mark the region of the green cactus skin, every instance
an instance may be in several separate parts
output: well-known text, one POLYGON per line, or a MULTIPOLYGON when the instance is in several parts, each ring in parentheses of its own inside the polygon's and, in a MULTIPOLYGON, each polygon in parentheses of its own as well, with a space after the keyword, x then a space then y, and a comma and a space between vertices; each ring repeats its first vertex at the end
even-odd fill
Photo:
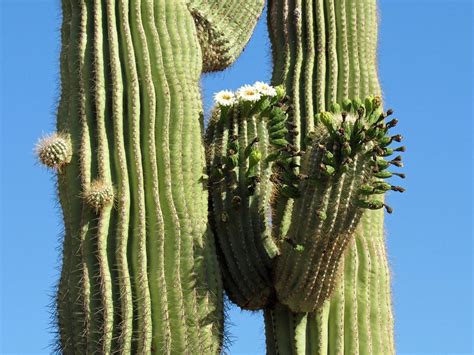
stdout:
POLYGON ((265 2, 264 0, 247 0, 243 1, 231 0, 190 0, 189 8, 194 17, 202 50, 203 60, 203 72, 212 72, 222 70, 232 64, 239 55, 248 41, 259 18, 262 12, 265 2))
POLYGON ((390 163, 382 158, 386 153, 385 145, 391 138, 385 134, 389 132, 391 124, 380 123, 386 116, 378 106, 379 98, 366 98, 366 105, 353 103, 347 112, 327 112, 317 115, 315 130, 320 137, 315 137, 301 158, 301 175, 306 178, 299 184, 300 198, 295 199, 290 226, 285 238, 300 246, 299 250, 288 243, 282 243, 280 255, 276 260, 274 279, 278 300, 287 305, 295 312, 308 312, 316 310, 331 294, 337 280, 338 266, 359 222, 365 208, 377 209, 384 207, 383 203, 374 197, 390 190, 403 191, 400 187, 388 184, 373 176, 393 164, 399 165, 400 156, 390 163))
POLYGON ((206 136, 211 213, 211 220, 216 232, 216 237, 223 259, 221 264, 224 276, 224 285, 230 299, 242 308, 252 310, 261 309, 273 300, 274 296, 272 278, 272 259, 280 252, 271 237, 270 202, 272 191, 271 181, 273 162, 266 159, 279 148, 274 146, 275 134, 271 132, 276 122, 284 124, 287 116, 284 109, 275 107, 279 100, 278 96, 271 98, 263 96, 257 103, 241 102, 229 107, 220 107, 215 110, 208 127, 206 136), (272 113, 279 112, 278 118, 272 113))
MULTIPOLYGON (((380 94, 376 60, 377 30, 376 0, 332 0, 304 1, 270 0, 269 5, 268 20, 274 60, 273 83, 277 85, 283 82, 293 100, 294 110, 293 121, 304 137, 315 128, 314 114, 326 110, 335 102, 341 103, 345 100, 380 94)), ((356 230, 356 234, 340 266, 341 279, 332 298, 328 300, 314 313, 294 313, 282 304, 265 310, 267 349, 268 354, 394 354, 393 329, 393 320, 391 304, 390 279, 383 236, 383 211, 365 211, 356 230)), ((294 202, 283 196, 277 196, 275 203, 273 221, 275 225, 275 238, 282 238, 288 231, 294 202)), ((293 142, 304 149, 304 139, 293 142)))
MULTIPOLYGON (((63 210, 65 230, 62 267, 57 296, 59 339, 58 351, 68 354, 105 353, 153 353, 208 354, 219 353, 222 346, 223 304, 221 279, 212 233, 208 226, 207 190, 202 180, 205 164, 201 99, 199 83, 204 58, 197 38, 202 37, 185 0, 62 0, 61 98, 58 109, 57 137, 68 137, 59 157, 44 162, 57 170, 59 199, 63 210)), ((226 48, 225 58, 220 59, 219 68, 231 64, 248 40, 263 5, 261 1, 249 1, 248 6, 238 8, 243 19, 248 14, 247 28, 240 29, 226 48)), ((235 9, 238 1, 214 2, 193 2, 193 9, 205 17, 235 9)), ((208 17, 206 30, 217 33, 222 29, 208 17)), ((39 156, 47 151, 40 143, 39 156)))

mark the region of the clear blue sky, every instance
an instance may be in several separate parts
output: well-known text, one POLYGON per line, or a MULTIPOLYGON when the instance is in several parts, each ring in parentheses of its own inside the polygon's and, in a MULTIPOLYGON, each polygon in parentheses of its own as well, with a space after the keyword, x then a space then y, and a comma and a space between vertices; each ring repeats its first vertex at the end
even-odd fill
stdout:
MULTIPOLYGON (((381 22, 379 59, 381 80, 387 105, 394 108, 400 121, 399 127, 409 149, 406 155, 406 194, 387 197, 396 212, 387 218, 386 228, 393 279, 397 349, 400 354, 473 354, 472 301, 473 293, 472 234, 473 94, 472 83, 473 69, 472 0, 380 0, 381 22)), ((1 190, 0 221, 1 227, 0 258, 0 353, 49 353, 48 345, 52 339, 48 309, 54 284, 58 277, 58 239, 61 229, 52 176, 34 162, 33 148, 38 136, 53 130, 55 106, 58 96, 59 0, 0 0, 1 8, 1 129, 0 184, 1 190)), ((270 79, 271 65, 265 22, 263 17, 245 53, 229 71, 204 78, 205 107, 210 108, 212 93, 223 88, 235 89, 243 84, 270 79)), ((231 328, 235 341, 230 354, 264 354, 264 334, 261 314, 250 315, 232 308, 230 321, 236 325, 231 328)))

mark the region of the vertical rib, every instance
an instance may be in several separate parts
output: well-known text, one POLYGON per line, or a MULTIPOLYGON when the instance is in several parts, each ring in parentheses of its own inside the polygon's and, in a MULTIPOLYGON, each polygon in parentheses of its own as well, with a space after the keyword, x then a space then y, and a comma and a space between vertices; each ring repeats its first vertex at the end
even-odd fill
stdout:
MULTIPOLYGON (((109 144, 108 140, 106 122, 106 101, 104 63, 104 50, 108 47, 104 44, 103 31, 103 22, 102 5, 100 0, 94 0, 92 4, 93 30, 93 61, 93 77, 92 81, 94 86, 93 92, 94 96, 95 115, 97 147, 97 157, 98 175, 100 180, 107 185, 112 185, 112 180, 110 168, 109 144)), ((107 251, 108 245, 107 245, 112 206, 106 206, 100 213, 97 224, 96 239, 97 237, 98 280, 100 284, 100 310, 102 314, 102 322, 100 331, 101 335, 99 347, 105 353, 111 352, 114 313, 112 297, 112 285, 107 251)))
POLYGON ((117 20, 116 5, 114 0, 107 0, 107 34, 109 46, 111 89, 113 131, 115 147, 114 151, 113 164, 115 171, 116 181, 114 185, 116 189, 117 226, 115 238, 115 249, 111 252, 115 253, 118 283, 118 295, 114 295, 120 305, 119 309, 116 313, 118 325, 114 332, 115 340, 119 353, 129 353, 131 349, 131 344, 133 328, 133 311, 132 294, 127 254, 130 205, 130 197, 128 171, 124 134, 124 87, 121 66, 120 47, 118 37, 118 30, 119 24, 117 20))
POLYGON ((138 78, 135 52, 133 44, 132 31, 136 30, 136 19, 139 14, 139 7, 136 1, 131 1, 129 6, 128 0, 120 0, 120 20, 121 24, 120 35, 124 45, 125 91, 128 99, 126 103, 129 136, 126 143, 130 148, 128 159, 131 202, 131 211, 129 235, 130 240, 128 255, 131 265, 131 276, 134 287, 134 306, 136 310, 134 322, 134 342, 131 347, 138 353, 147 352, 151 349, 151 308, 147 277, 146 234, 146 218, 144 188, 144 181, 142 163, 140 113, 141 112, 140 89, 138 78))

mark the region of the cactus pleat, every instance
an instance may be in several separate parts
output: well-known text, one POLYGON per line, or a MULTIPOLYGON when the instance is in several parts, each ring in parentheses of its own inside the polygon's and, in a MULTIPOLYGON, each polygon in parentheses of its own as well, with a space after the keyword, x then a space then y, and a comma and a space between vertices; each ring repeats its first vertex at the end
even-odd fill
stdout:
MULTIPOLYGON (((303 1, 273 0, 269 4, 269 25, 274 59, 273 84, 285 84, 294 107, 293 122, 303 134, 293 143, 306 150, 304 138, 307 133, 317 129, 313 117, 315 113, 328 110, 334 102, 341 104, 346 99, 357 99, 380 94, 376 62, 377 28, 376 2, 372 0, 353 0, 337 1, 333 0, 303 1)), ((304 296, 306 301, 315 296, 320 299, 317 303, 324 301, 316 312, 305 315, 297 325, 291 321, 292 311, 284 306, 279 305, 265 311, 266 331, 267 335, 268 353, 293 354, 338 354, 342 353, 381 354, 394 353, 393 338, 393 320, 391 308, 390 279, 383 236, 383 214, 381 210, 373 211, 364 210, 361 221, 357 225, 355 239, 345 238, 349 246, 344 254, 344 241, 333 242, 332 255, 345 255, 337 267, 333 257, 312 260, 324 265, 333 264, 322 280, 315 277, 314 283, 321 292, 304 296), (301 339, 294 336, 294 330, 303 325, 306 329, 305 350, 302 350, 301 339), (285 341, 274 335, 274 329, 285 327, 290 330, 285 341), (330 299, 331 288, 325 287, 324 283, 331 283, 334 290, 330 299)), ((288 200, 286 196, 277 196, 274 203, 276 213, 273 218, 275 238, 282 239, 292 227, 290 218, 296 212, 295 205, 303 202, 288 200)), ((344 198, 337 199, 329 194, 328 203, 344 204, 344 198)), ((382 207, 382 202, 364 205, 369 208, 382 207)), ((298 299, 298 292, 287 296, 298 299)), ((290 255, 282 251, 283 258, 290 255)), ((375 174, 384 177, 389 174, 375 174)), ((337 183, 332 189, 338 189, 337 183)))
POLYGON ((189 8, 194 17, 203 54, 203 72, 210 72, 222 70, 232 64, 242 51, 244 46, 248 41, 265 4, 264 0, 235 1, 237 0, 189 0, 189 8))

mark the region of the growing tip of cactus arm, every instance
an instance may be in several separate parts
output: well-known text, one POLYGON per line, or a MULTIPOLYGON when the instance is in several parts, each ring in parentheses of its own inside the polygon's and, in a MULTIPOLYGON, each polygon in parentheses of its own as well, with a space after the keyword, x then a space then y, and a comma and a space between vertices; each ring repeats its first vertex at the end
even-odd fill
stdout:
POLYGON ((211 72, 223 70, 232 64, 237 58, 243 50, 248 41, 263 10, 265 0, 189 0, 188 7, 195 20, 197 33, 203 54, 203 72, 211 72))
POLYGON ((319 308, 331 295, 339 276, 338 272, 340 263, 346 250, 353 239, 355 230, 364 210, 386 209, 389 214, 393 210, 379 197, 389 190, 403 193, 404 189, 381 180, 382 175, 391 176, 387 169, 393 166, 401 167, 401 156, 384 160, 396 151, 405 151, 404 147, 400 148, 389 148, 388 145, 394 141, 388 134, 390 129, 396 125, 396 119, 386 120, 394 111, 383 112, 377 104, 377 98, 368 97, 363 105, 360 100, 346 101, 341 105, 345 111, 340 110, 339 105, 333 105, 333 112, 325 112, 318 114, 316 119, 317 139, 308 140, 308 148, 301 161, 301 173, 305 178, 297 187, 299 191, 295 200, 290 228, 283 241, 288 241, 292 243, 282 243, 281 256, 276 260, 275 279, 278 299, 296 312, 310 312, 319 308))

